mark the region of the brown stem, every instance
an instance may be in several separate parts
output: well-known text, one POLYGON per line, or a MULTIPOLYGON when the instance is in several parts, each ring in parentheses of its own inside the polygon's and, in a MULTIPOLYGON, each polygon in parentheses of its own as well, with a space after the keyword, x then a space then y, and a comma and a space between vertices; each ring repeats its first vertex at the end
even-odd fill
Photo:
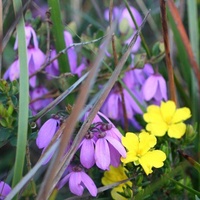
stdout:
POLYGON ((174 78, 174 74, 171 60, 170 55, 170 51, 169 42, 167 21, 166 6, 166 1, 164 0, 160 0, 160 2, 161 18, 162 24, 163 38, 164 42, 166 58, 166 64, 168 73, 169 83, 169 88, 170 96, 171 100, 172 100, 176 103, 177 103, 176 96, 175 85, 174 78))

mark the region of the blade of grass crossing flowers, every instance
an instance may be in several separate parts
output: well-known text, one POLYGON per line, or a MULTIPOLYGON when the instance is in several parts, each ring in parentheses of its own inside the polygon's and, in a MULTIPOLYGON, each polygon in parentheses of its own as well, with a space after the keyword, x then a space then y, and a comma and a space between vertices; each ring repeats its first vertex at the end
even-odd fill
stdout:
POLYGON ((189 31, 189 35, 192 48, 193 51, 197 62, 199 65, 199 36, 198 23, 197 6, 197 1, 195 0, 187 0, 188 21, 189 31))
MULTIPOLYGON (((19 106, 18 127, 17 140, 16 155, 14 169, 14 175, 12 185, 14 186, 21 180, 24 166, 25 155, 26 149, 27 136, 28 124, 28 114, 29 92, 29 84, 28 73, 27 54, 25 32, 24 26, 25 28, 23 17, 21 17, 17 26, 18 44, 18 50, 20 65, 20 76, 19 80, 20 84, 19 93, 19 106)), ((13 0, 13 4, 15 12, 16 13, 22 8, 22 4, 21 0, 13 0)))
POLYGON ((80 120, 80 114, 85 104, 90 91, 97 76, 98 70, 102 60, 105 54, 105 50, 107 47, 110 41, 112 34, 114 30, 114 27, 111 27, 108 31, 107 37, 105 39, 103 43, 102 48, 99 49, 99 52, 97 57, 93 63, 91 67, 90 73, 89 73, 87 78, 80 88, 80 92, 78 97, 74 105, 75 105, 70 115, 67 119, 62 125, 63 127, 64 125, 64 130, 62 136, 60 146, 57 157, 56 156, 55 161, 50 167, 46 174, 45 179, 41 187, 41 189, 37 198, 38 199, 48 199, 58 181, 54 181, 61 178, 62 177, 57 175, 60 170, 62 165, 60 165, 61 160, 63 160, 63 154, 69 142, 77 121, 80 120))

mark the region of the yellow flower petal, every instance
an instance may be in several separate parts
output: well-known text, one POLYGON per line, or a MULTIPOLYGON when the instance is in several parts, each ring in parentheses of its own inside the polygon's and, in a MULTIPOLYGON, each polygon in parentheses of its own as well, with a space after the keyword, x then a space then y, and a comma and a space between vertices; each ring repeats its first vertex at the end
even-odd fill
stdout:
POLYGON ((121 138, 123 146, 126 147, 127 150, 130 151, 138 149, 139 142, 138 140, 138 136, 136 134, 129 132, 127 132, 124 138, 123 136, 122 139, 121 138))
POLYGON ((152 151, 151 151, 147 153, 139 159, 139 161, 144 170, 147 175, 153 172, 152 169, 152 167, 159 168, 163 166, 164 164, 164 160, 166 160, 166 154, 160 150, 154 150, 152 151))
POLYGON ((175 114, 176 108, 176 106, 174 102, 172 101, 168 101, 166 102, 162 102, 160 108, 163 119, 166 123, 170 123, 174 114, 175 114))
POLYGON ((129 151, 131 152, 127 152, 126 157, 126 158, 121 157, 121 162, 125 163, 125 164, 130 162, 134 162, 138 160, 138 158, 136 152, 137 151, 129 151))
POLYGON ((149 112, 144 114, 143 117, 146 122, 162 122, 163 120, 162 116, 161 115, 159 110, 159 113, 153 112, 149 112))
POLYGON ((150 148, 154 147, 157 142, 157 140, 155 136, 154 135, 150 135, 150 134, 144 131, 139 134, 139 139, 140 143, 139 144, 139 148, 137 152, 141 157, 143 155, 150 150, 150 148))
POLYGON ((169 128, 168 133, 169 137, 178 139, 182 137, 185 133, 186 129, 186 125, 185 124, 181 122, 182 123, 172 124, 169 128))
MULTIPOLYGON (((107 185, 111 184, 124 180, 128 179, 128 178, 125 172, 127 170, 122 166, 117 167, 110 166, 110 170, 109 171, 105 171, 102 180, 101 180, 103 185, 107 185)), ((132 187, 132 182, 130 181, 126 181, 128 182, 123 183, 112 189, 111 194, 114 200, 115 199, 122 199, 126 200, 126 198, 125 198, 118 193, 119 192, 124 192, 123 187, 126 188, 127 186, 132 187)))
POLYGON ((191 113, 189 108, 183 107, 185 108, 181 108, 177 109, 171 121, 171 123, 177 123, 185 120, 191 117, 191 113))
POLYGON ((124 180, 128 178, 126 174, 125 175, 125 171, 126 169, 122 166, 116 167, 110 166, 110 169, 109 170, 104 172, 104 175, 102 179, 102 183, 105 185, 108 185, 119 181, 124 180))
POLYGON ((152 134, 156 136, 164 136, 168 129, 168 125, 164 122, 159 122, 157 123, 150 123, 146 125, 146 130, 150 132, 152 134))

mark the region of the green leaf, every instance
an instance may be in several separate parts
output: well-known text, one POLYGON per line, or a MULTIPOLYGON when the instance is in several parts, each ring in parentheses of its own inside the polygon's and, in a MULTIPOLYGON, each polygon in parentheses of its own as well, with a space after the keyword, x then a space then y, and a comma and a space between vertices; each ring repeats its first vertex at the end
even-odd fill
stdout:
MULTIPOLYGON (((17 26, 18 44, 18 49, 20 65, 20 78, 19 83, 20 81, 19 96, 19 110, 18 129, 17 142, 16 155, 14 167, 14 174, 12 184, 13 187, 21 180, 23 172, 25 158, 26 146, 27 139, 28 119, 28 115, 29 93, 29 78, 28 71, 27 52, 26 43, 25 30, 25 26, 23 17, 21 17, 17 26)), ((15 12, 16 15, 21 8, 22 8, 22 4, 21 0, 13 0, 13 4, 15 12)))
MULTIPOLYGON (((57 53, 58 53, 64 49, 66 48, 64 37, 64 27, 62 23, 61 16, 61 12, 60 5, 58 0, 48 0, 49 8, 50 8, 51 16, 52 24, 53 22, 52 28, 55 44, 56 49, 57 53)), ((58 58, 59 68, 61 73, 70 72, 70 68, 67 54, 63 54, 58 58)))

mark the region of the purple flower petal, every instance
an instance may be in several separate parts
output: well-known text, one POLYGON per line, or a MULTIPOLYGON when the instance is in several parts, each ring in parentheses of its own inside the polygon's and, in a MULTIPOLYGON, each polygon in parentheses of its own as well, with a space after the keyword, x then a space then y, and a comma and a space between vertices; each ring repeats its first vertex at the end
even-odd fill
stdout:
POLYGON ((69 186, 70 190, 72 193, 77 195, 80 196, 83 194, 84 188, 81 184, 82 181, 81 174, 80 172, 72 172, 70 177, 69 180, 69 186))
MULTIPOLYGON (((120 19, 119 21, 121 22, 124 18, 128 20, 130 27, 133 27, 131 28, 136 29, 135 25, 133 21, 127 8, 124 8, 124 9, 121 14, 120 19)), ((142 18, 140 14, 134 7, 130 6, 131 13, 132 13, 138 26, 140 26, 142 22, 142 18)))
POLYGON ((148 101, 153 98, 155 94, 158 87, 158 81, 155 75, 153 75, 149 77, 144 84, 142 88, 142 92, 145 100, 148 101))
POLYGON ((62 179, 60 180, 57 186, 58 189, 60 190, 68 181, 71 175, 71 173, 67 175, 62 179))
POLYGON ((18 59, 14 61, 9 68, 10 68, 9 73, 9 77, 10 81, 12 81, 18 79, 20 74, 19 60, 18 59))
POLYGON ((85 172, 81 172, 82 181, 85 186, 88 190, 92 196, 96 196, 97 194, 97 190, 96 186, 93 181, 85 172))
POLYGON ((159 89, 162 95, 161 95, 164 100, 167 100, 167 88, 165 79, 161 76, 160 75, 158 80, 159 82, 159 86, 158 84, 159 88, 157 89, 159 89))
POLYGON ((58 123, 58 120, 52 119, 50 119, 46 121, 40 129, 38 133, 37 140, 36 138, 36 143, 39 148, 43 148, 47 147, 54 135, 56 131, 58 123))
POLYGON ((6 183, 2 181, 0 181, 0 199, 4 199, 10 192, 11 191, 11 187, 6 183))
POLYGON ((105 138, 99 138, 96 143, 95 150, 95 155, 96 165, 100 168, 104 170, 108 169, 108 168, 110 164, 110 151, 108 145, 108 144, 105 138))
POLYGON ((94 143, 93 139, 84 139, 82 142, 82 144, 80 152, 80 161, 83 166, 88 169, 92 167, 95 163, 94 154, 94 143))
POLYGON ((120 163, 120 160, 121 156, 117 150, 110 144, 109 145, 108 143, 111 154, 111 160, 110 164, 115 167, 118 167, 120 163))
POLYGON ((106 114, 109 118, 117 120, 119 116, 118 114, 119 110, 118 112, 119 104, 118 106, 120 96, 116 93, 112 92, 109 96, 106 103, 107 103, 107 110, 106 114))
MULTIPOLYGON (((120 153, 118 154, 122 154, 120 155, 125 158, 126 156, 126 151, 123 145, 117 140, 109 136, 107 136, 105 137, 108 142, 120 153)), ((112 156, 112 152, 110 152, 111 154, 112 156)))

